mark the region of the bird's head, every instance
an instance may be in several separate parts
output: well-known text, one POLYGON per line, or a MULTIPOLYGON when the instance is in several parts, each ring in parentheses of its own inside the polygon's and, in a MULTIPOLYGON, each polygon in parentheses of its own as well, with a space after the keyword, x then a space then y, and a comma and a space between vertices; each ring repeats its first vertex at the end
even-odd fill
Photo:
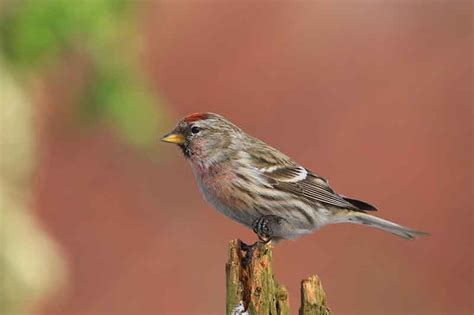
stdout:
POLYGON ((241 130, 236 126, 221 116, 213 113, 195 113, 185 117, 178 122, 175 128, 161 139, 162 141, 177 144, 182 150, 186 158, 208 164, 218 162, 225 158, 232 146, 233 140, 242 134, 241 130))

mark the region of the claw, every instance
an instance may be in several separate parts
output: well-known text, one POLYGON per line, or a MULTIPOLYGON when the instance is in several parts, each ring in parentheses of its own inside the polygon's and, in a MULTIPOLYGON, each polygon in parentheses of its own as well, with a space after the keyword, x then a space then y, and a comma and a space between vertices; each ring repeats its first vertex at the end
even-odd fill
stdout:
POLYGON ((262 216, 257 219, 256 219, 252 225, 253 231, 257 234, 259 241, 260 241, 264 244, 270 243, 271 239, 271 230, 269 226, 269 223, 268 216, 262 216))

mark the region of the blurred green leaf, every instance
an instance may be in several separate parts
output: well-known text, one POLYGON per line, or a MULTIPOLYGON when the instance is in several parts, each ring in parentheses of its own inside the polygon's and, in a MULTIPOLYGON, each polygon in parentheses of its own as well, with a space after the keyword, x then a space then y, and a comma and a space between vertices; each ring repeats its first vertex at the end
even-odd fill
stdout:
POLYGON ((75 40, 84 40, 88 43, 75 43, 80 46, 84 44, 93 46, 107 43, 114 34, 118 24, 130 7, 130 2, 123 0, 85 0, 81 1, 59 0, 47 0, 43 1, 35 0, 15 0, 9 2, 0 19, 0 26, 1 42, 7 58, 15 65, 30 70, 43 64, 46 58, 53 58, 73 44, 75 40))
POLYGON ((113 124, 122 136, 135 145, 147 145, 155 142, 157 133, 159 128, 159 121, 160 115, 152 97, 142 85, 138 84, 139 80, 131 78, 132 74, 124 75, 116 68, 115 71, 109 70, 99 72, 95 78, 89 83, 85 97, 82 101, 83 105, 80 107, 82 111, 82 117, 88 119, 98 119, 102 118, 113 124))
POLYGON ((30 73, 41 70, 45 65, 60 61, 63 54, 71 50, 79 50, 91 60, 92 70, 78 102, 80 118, 90 123, 108 122, 112 123, 124 139, 135 145, 144 145, 154 143, 160 118, 153 96, 145 87, 133 63, 135 52, 129 48, 133 38, 134 25, 133 8, 138 2, 123 0, 83 0, 79 1, 61 0, 14 0, 8 2, 4 11, 0 15, 0 39, 1 47, 10 65, 23 72, 30 73))

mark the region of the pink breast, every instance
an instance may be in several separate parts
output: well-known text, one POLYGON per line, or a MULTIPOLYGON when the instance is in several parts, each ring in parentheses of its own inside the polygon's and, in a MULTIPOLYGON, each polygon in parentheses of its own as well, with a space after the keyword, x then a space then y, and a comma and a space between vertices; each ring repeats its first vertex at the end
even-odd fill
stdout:
POLYGON ((208 192, 208 193, 212 194, 214 198, 225 204, 233 203, 233 196, 235 192, 232 183, 236 178, 235 174, 231 171, 227 171, 221 166, 217 165, 209 168, 207 170, 199 169, 197 175, 200 176, 201 185, 203 185, 208 192))

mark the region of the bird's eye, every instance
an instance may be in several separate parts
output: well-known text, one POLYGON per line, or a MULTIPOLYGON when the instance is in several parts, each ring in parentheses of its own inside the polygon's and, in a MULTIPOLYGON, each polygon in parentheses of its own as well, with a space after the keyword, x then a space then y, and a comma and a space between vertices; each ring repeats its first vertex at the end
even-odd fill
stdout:
POLYGON ((201 129, 199 127, 195 126, 194 125, 191 129, 191 131, 194 135, 195 134, 199 133, 201 129))

